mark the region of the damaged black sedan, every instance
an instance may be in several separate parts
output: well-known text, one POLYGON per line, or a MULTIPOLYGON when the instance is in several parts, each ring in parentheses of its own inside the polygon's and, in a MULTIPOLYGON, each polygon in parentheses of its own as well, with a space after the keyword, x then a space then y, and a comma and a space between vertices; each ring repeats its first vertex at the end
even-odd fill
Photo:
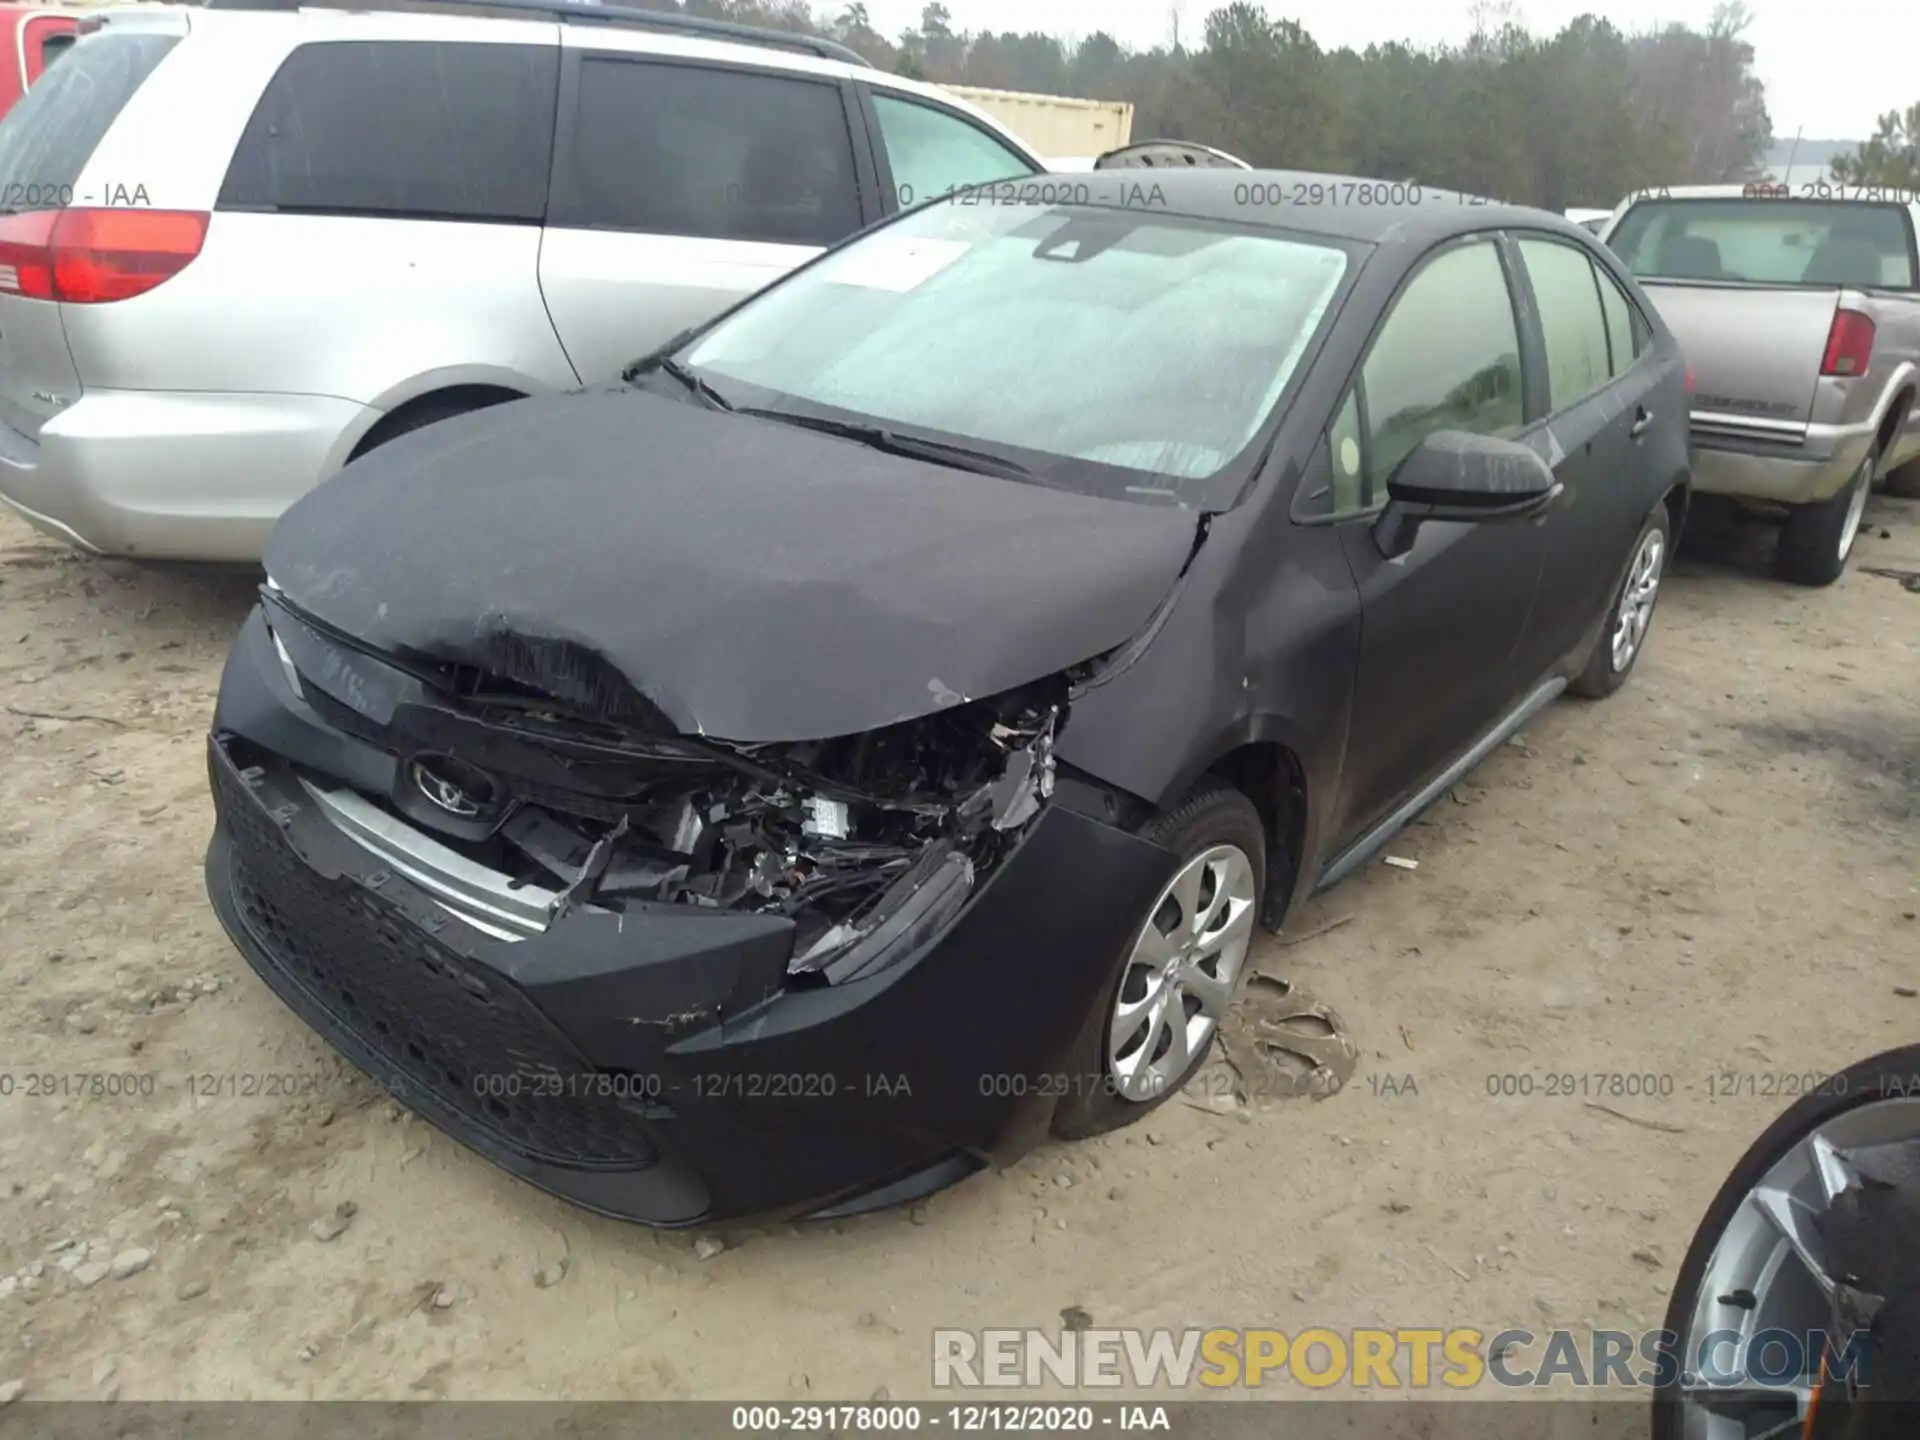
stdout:
POLYGON ((1474 203, 1348 204, 1327 180, 1230 171, 1076 180, 1070 200, 965 194, 909 212, 826 255, 600 389, 503 405, 414 432, 362 458, 290 510, 266 547, 267 582, 227 664, 208 754, 219 822, 206 861, 211 899, 238 948, 285 1001, 402 1101, 513 1173, 597 1211, 666 1226, 758 1213, 839 1216, 919 1197, 1050 1134, 1078 1138, 1138 1119, 1193 1076, 1238 991, 1256 930, 1347 873, 1556 694, 1616 689, 1638 658, 1686 498, 1684 365, 1651 306, 1593 237, 1548 214, 1474 203))

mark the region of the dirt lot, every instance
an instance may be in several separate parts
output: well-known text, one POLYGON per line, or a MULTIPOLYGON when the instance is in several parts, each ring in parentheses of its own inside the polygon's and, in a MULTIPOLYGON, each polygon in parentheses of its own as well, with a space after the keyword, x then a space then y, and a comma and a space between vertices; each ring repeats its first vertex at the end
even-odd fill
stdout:
POLYGON ((41 1398, 452 1397, 900 1397, 928 1394, 932 1327, 1059 1324, 1063 1307, 1081 1306, 1098 1325, 1656 1325, 1693 1224, 1725 1169, 1784 1101, 1780 1078, 1830 1070, 1920 1032, 1920 596, 1861 567, 1920 570, 1920 504, 1879 498, 1851 574, 1829 592, 1800 592, 1764 578, 1764 533, 1701 537, 1672 579, 1635 681, 1609 703, 1557 705, 1391 847, 1419 868, 1373 867, 1302 913, 1267 953, 1341 1012, 1362 1048, 1358 1074, 1341 1095, 1221 1114, 1176 1101, 1142 1127, 1088 1145, 1050 1148, 916 1208, 828 1229, 739 1231, 710 1259, 694 1234, 659 1234, 589 1218, 512 1181, 402 1114, 346 1071, 247 971, 207 910, 199 867, 210 823, 201 744, 223 655, 252 592, 249 578, 85 560, 0 519, 0 1130, 0 1278, 0 1377, 41 1398), (319 1240, 313 1225, 348 1200, 359 1208, 343 1234, 319 1240), (134 1077, 132 1095, 80 1093, 93 1075, 134 1077), (1612 1074, 1667 1095, 1609 1096, 1612 1074), (1549 1096, 1551 1074, 1578 1076, 1572 1096, 1549 1096), (293 1076, 304 1097, 258 1094, 293 1076))

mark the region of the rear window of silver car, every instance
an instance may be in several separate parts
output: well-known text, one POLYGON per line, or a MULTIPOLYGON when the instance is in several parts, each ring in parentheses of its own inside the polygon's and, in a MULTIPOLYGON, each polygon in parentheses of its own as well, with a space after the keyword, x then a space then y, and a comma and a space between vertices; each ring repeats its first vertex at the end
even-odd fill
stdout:
POLYGON ((1913 239, 1906 211, 1899 205, 1864 202, 1757 198, 1645 200, 1629 209, 1607 244, 1638 278, 1910 289, 1916 284, 1913 239))
POLYGON ((78 40, 55 68, 49 69, 0 123, 0 214, 97 203, 94 197, 74 194, 74 186, 88 161, 128 101, 177 42, 178 36, 149 33, 116 33, 109 29, 78 40))

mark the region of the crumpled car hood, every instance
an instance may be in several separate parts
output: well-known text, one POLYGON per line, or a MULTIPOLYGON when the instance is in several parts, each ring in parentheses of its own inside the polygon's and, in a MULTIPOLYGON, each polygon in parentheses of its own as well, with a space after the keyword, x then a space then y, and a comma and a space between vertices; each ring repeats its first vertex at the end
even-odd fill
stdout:
POLYGON ((617 388, 503 405, 410 433, 369 454, 294 504, 271 535, 264 556, 267 573, 294 605, 332 628, 386 652, 485 666, 503 643, 521 650, 559 643, 608 662, 679 731, 746 743, 817 739, 863 732, 1040 679, 1124 643, 1148 621, 1177 578, 1194 545, 1195 517, 1180 510, 1087 497, 888 455, 831 436, 617 388))

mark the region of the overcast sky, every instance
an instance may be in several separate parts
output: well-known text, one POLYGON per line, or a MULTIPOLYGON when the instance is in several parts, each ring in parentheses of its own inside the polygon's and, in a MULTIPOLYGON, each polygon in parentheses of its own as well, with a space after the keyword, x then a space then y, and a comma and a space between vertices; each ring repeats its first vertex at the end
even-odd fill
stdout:
MULTIPOLYGON (((1920 9, 1907 0, 1869 6, 1857 0, 1749 0, 1755 19, 1750 31, 1777 139, 1790 140, 1799 128, 1810 138, 1862 139, 1871 134, 1878 114, 1920 102, 1920 9)), ((1168 43, 1175 9, 1181 13, 1182 40, 1195 41, 1217 0, 945 0, 956 30, 1039 31, 1077 38, 1102 28, 1135 49, 1168 43)), ((1268 14, 1298 20, 1324 48, 1361 47, 1398 38, 1423 43, 1463 38, 1470 29, 1469 4, 1424 0, 1268 0, 1268 14)), ((1522 0, 1518 11, 1530 29, 1551 34, 1580 13, 1593 12, 1629 31, 1668 21, 1702 26, 1714 7, 1711 0, 1522 0)), ((874 27, 889 38, 916 25, 925 0, 865 0, 874 27)), ((816 0, 816 8, 835 14, 845 7, 837 0, 816 0)))

